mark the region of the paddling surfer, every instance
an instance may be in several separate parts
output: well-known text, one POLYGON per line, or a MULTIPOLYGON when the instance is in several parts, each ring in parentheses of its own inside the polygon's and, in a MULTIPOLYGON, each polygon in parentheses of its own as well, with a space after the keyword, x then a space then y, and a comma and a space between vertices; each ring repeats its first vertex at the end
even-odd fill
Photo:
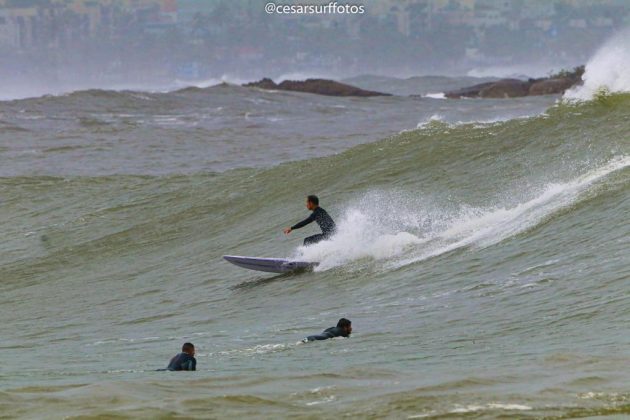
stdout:
POLYGON ((335 223, 328 213, 324 209, 319 206, 319 200, 317 196, 313 195, 309 195, 306 200, 306 206, 308 210, 312 211, 311 215, 306 219, 288 228, 284 229, 284 233, 288 235, 292 230, 301 228, 315 221, 321 229, 323 233, 310 236, 304 239, 304 246, 311 245, 330 238, 335 232, 336 227, 335 223))
POLYGON ((320 334, 314 335, 309 336, 301 341, 306 342, 321 340, 326 340, 331 338, 340 337, 349 337, 352 332, 352 325, 351 321, 345 318, 341 318, 338 322, 336 327, 332 327, 327 329, 320 334))

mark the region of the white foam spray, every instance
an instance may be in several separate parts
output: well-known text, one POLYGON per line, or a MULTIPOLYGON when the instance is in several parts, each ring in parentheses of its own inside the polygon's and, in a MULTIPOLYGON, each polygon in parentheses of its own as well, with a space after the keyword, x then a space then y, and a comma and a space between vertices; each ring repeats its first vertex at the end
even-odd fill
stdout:
POLYGON ((420 129, 424 128, 428 126, 432 123, 439 122, 444 122, 444 118, 442 115, 438 114, 434 114, 424 121, 419 122, 416 127, 416 129, 420 129))
POLYGON ((625 92, 630 92, 630 28, 615 35, 604 44, 589 61, 586 65, 585 72, 582 77, 584 83, 569 90, 565 93, 564 98, 571 100, 577 100, 584 101, 592 99, 599 92, 604 91, 612 93, 625 92))
MULTIPOLYGON (((239 85, 250 82, 251 80, 235 77, 227 74, 223 74, 220 78, 212 78, 201 80, 193 81, 189 81, 175 80, 175 89, 179 89, 187 87, 191 87, 206 88, 222 84, 223 83, 234 85, 239 85)), ((165 91, 170 91, 173 89, 168 89, 165 91)))
POLYGON ((372 261, 380 262, 385 269, 394 269, 469 246, 490 246, 538 225, 552 214, 575 203, 592 184, 612 173, 630 166, 630 156, 622 156, 613 159, 606 164, 566 183, 549 183, 533 198, 511 207, 500 207, 477 208, 463 205, 458 209, 451 210, 432 207, 430 202, 417 199, 411 200, 405 198, 402 193, 375 192, 367 195, 358 206, 350 207, 338 223, 338 233, 332 238, 309 247, 299 247, 292 258, 307 261, 319 261, 318 271, 344 266, 363 268, 365 262, 372 261))
POLYGON ((435 99, 446 99, 445 93, 443 92, 438 92, 434 93, 428 93, 425 95, 423 97, 435 99))

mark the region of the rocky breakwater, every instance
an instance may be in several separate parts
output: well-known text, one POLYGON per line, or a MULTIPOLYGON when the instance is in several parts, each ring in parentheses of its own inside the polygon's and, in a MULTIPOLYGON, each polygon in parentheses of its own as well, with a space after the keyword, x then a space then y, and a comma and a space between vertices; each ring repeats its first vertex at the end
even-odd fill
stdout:
POLYGON ((447 98, 456 99, 465 97, 468 98, 505 98, 557 94, 561 94, 574 85, 582 83, 581 77, 584 72, 584 66, 580 66, 570 71, 563 71, 545 78, 523 80, 517 79, 501 79, 496 81, 479 84, 444 93, 447 98))
POLYGON ((368 97, 375 96, 391 96, 391 94, 372 91, 361 89, 357 87, 331 80, 323 79, 309 79, 302 81, 298 81, 286 80, 278 84, 268 78, 264 78, 259 81, 245 84, 242 86, 249 87, 254 87, 269 90, 278 90, 293 91, 332 96, 368 97))

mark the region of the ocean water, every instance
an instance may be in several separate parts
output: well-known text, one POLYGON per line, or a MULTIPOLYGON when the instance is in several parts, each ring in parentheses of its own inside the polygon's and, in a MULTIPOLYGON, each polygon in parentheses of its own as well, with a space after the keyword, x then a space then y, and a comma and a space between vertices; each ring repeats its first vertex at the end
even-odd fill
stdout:
POLYGON ((500 100, 439 100, 443 90, 472 83, 473 79, 356 77, 351 83, 398 94, 382 98, 336 98, 285 92, 271 92, 226 85, 161 93, 99 90, 0 102, 0 418, 221 418, 235 415, 270 418, 453 418, 567 418, 630 415, 630 223, 630 95, 611 62, 619 51, 609 47, 587 65, 586 84, 565 98, 547 97, 500 100), (336 220, 340 231, 331 240, 303 249, 301 238, 317 230, 311 226, 284 237, 281 229, 305 217, 304 196, 315 192, 336 220), (224 253, 321 261, 315 272, 277 276, 240 269, 220 259, 224 253), (187 340, 197 345, 198 372, 158 372, 187 340), (354 321, 352 338, 305 344, 300 339, 335 324, 342 315, 354 321))

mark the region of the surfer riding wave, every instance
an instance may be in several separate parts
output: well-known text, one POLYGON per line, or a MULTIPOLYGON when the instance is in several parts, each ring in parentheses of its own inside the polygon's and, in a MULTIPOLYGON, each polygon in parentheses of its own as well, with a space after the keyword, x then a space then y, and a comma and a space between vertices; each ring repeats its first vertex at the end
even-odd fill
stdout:
POLYGON ((324 209, 319 206, 319 200, 317 196, 313 195, 309 195, 306 200, 306 206, 308 210, 312 211, 311 215, 302 221, 288 228, 284 229, 284 233, 288 235, 292 230, 301 228, 315 221, 321 229, 323 233, 310 236, 304 239, 304 246, 311 245, 330 238, 335 233, 336 227, 335 223, 329 214, 324 209))

